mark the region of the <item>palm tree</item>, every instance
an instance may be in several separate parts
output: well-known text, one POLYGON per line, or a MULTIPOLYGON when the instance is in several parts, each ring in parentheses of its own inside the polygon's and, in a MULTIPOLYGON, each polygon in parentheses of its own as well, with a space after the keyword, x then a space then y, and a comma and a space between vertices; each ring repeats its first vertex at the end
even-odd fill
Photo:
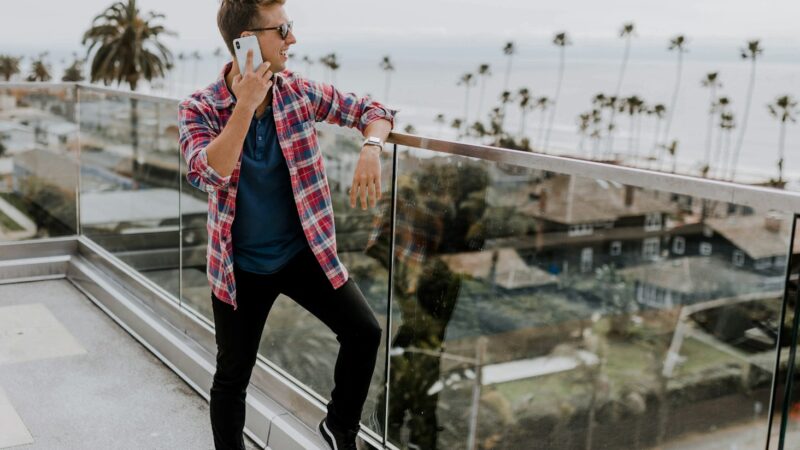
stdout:
POLYGON ((335 73, 340 66, 337 60, 337 57, 335 53, 331 53, 322 57, 318 60, 329 70, 330 78, 330 83, 334 85, 336 84, 336 80, 335 73))
MULTIPOLYGON (((142 15, 137 7, 136 0, 127 0, 127 2, 116 2, 93 19, 91 28, 84 33, 82 44, 88 44, 87 56, 96 48, 91 64, 90 74, 91 82, 102 81, 105 85, 127 83, 134 92, 141 80, 150 81, 163 77, 172 63, 172 53, 157 39, 162 35, 175 35, 156 22, 165 15, 152 12, 142 15)), ((137 99, 130 97, 131 110, 130 117, 134 170, 138 164, 138 126, 137 99)))
MULTIPOLYGON (((625 40, 625 48, 619 75, 613 98, 619 98, 620 93, 630 53, 630 49, 632 38, 635 34, 635 27, 634 23, 630 22, 622 25, 618 35, 625 40)), ((608 146, 608 151, 613 151, 613 140, 614 120, 616 108, 612 108, 609 123, 608 146)))
POLYGON ((583 152, 583 148, 585 139, 589 132, 592 117, 591 112, 586 112, 588 113, 583 113, 578 116, 578 132, 580 136, 579 145, 578 143, 577 151, 579 154, 583 152))
POLYGON ((469 116, 469 90, 471 86, 475 85, 474 75, 471 73, 466 73, 462 75, 457 84, 458 86, 465 85, 465 103, 464 122, 465 126, 468 122, 469 116))
POLYGON ((709 117, 707 123, 707 129, 705 151, 704 164, 708 165, 710 160, 711 148, 712 144, 713 124, 716 110, 715 106, 717 102, 716 92, 722 85, 718 78, 719 72, 709 72, 701 82, 701 86, 708 88, 710 93, 709 104, 710 104, 709 117))
POLYGON ((548 125, 544 140, 542 151, 547 152, 549 145, 549 141, 554 122, 557 107, 560 96, 565 67, 565 47, 572 44, 566 32, 558 32, 554 37, 552 41, 559 49, 560 54, 559 61, 559 69, 555 95, 553 101, 548 125))
POLYGON ((340 67, 340 65, 337 59, 337 57, 335 53, 331 53, 330 58, 330 63, 329 67, 331 71, 332 83, 334 85, 336 85, 336 75, 337 71, 340 67))
POLYGON ((306 65, 306 77, 310 77, 311 75, 311 67, 314 63, 314 62, 308 55, 304 55, 302 58, 303 63, 306 65))
POLYGON ((62 81, 69 82, 79 82, 84 80, 83 69, 84 60, 78 58, 77 54, 73 54, 73 61, 71 65, 66 68, 62 77, 62 81))
POLYGON ((716 140, 716 149, 714 157, 709 164, 711 166, 718 165, 716 172, 718 172, 721 167, 723 159, 723 143, 727 126, 730 103, 730 99, 725 96, 720 96, 716 101, 712 107, 712 110, 717 113, 719 131, 718 132, 716 140))
POLYGON ((677 140, 673 140, 669 145, 664 146, 668 153, 671 155, 672 159, 672 173, 676 173, 676 157, 678 145, 678 141, 677 140))
POLYGON ((451 123, 451 128, 455 129, 457 133, 457 139, 461 137, 461 131, 462 123, 463 123, 462 119, 456 118, 454 118, 451 123))
POLYGON ((381 69, 386 73, 385 92, 384 97, 384 101, 389 102, 389 93, 391 73, 395 70, 395 68, 390 59, 391 58, 387 55, 383 57, 383 58, 380 64, 381 69))
POLYGON ((526 121, 526 113, 534 107, 531 103, 532 97, 528 88, 524 87, 519 89, 517 97, 519 101, 519 105, 521 112, 520 137, 524 136, 526 121))
POLYGON ((222 66, 223 50, 221 47, 217 47, 214 52, 213 55, 215 59, 215 63, 218 68, 222 66))
POLYGON ((738 160, 742 147, 748 119, 754 87, 756 71, 756 62, 758 57, 763 53, 763 49, 760 45, 759 40, 748 41, 746 48, 740 48, 740 55, 742 59, 751 59, 751 72, 746 99, 745 107, 735 150, 733 165, 732 169, 731 180, 735 178, 738 160))
POLYGON ((736 126, 735 117, 732 111, 729 110, 720 114, 720 124, 721 132, 723 135, 724 141, 722 145, 723 147, 723 155, 721 158, 721 164, 718 173, 718 178, 724 178, 730 169, 732 154, 731 148, 732 134, 736 126))
POLYGON ((444 114, 438 113, 434 119, 438 126, 437 136, 440 137, 442 136, 442 128, 446 122, 444 114))
POLYGON ((677 66, 676 79, 668 114, 663 140, 665 141, 669 138, 669 134, 671 130, 672 121, 680 89, 682 75, 683 59, 683 54, 689 51, 685 47, 687 41, 684 35, 677 35, 671 39, 668 49, 670 51, 676 51, 677 55, 677 66))
POLYGON ((32 82, 46 82, 51 80, 52 78, 49 65, 45 61, 45 57, 49 53, 45 52, 40 54, 38 58, 34 59, 31 64, 31 70, 27 78, 27 81, 32 82))
POLYGON ((485 136, 489 133, 485 126, 484 126, 482 122, 478 121, 475 121, 471 127, 471 129, 476 137, 481 138, 485 136))
POLYGON ((481 64, 478 69, 477 73, 481 80, 481 85, 479 101, 477 112, 477 116, 480 117, 482 113, 482 107, 484 96, 485 90, 486 78, 492 75, 491 73, 489 64, 481 64))
POLYGON ((619 106, 619 112, 627 112, 630 118, 629 139, 628 154, 635 160, 638 155, 638 148, 634 153, 634 138, 636 134, 636 119, 641 112, 645 110, 644 105, 644 100, 635 95, 622 99, 621 103, 619 106))
POLYGON ((543 141, 545 124, 546 113, 553 103, 548 97, 543 96, 536 99, 535 104, 533 109, 539 109, 539 124, 537 138, 536 142, 537 142, 539 146, 541 151, 544 151, 543 145, 543 141))
POLYGON ((630 52, 631 40, 635 33, 635 24, 631 22, 623 24, 619 32, 619 36, 625 40, 625 48, 619 76, 615 92, 615 96, 619 96, 619 95, 623 81, 630 52))
POLYGON ((8 55, 0 55, 0 73, 4 78, 5 81, 9 81, 11 78, 13 76, 20 73, 20 66, 21 58, 8 55))
POLYGON ((660 103, 655 105, 647 111, 647 115, 655 116, 656 120, 656 130, 654 136, 653 146, 651 150, 651 155, 650 159, 653 160, 657 158, 655 154, 658 148, 658 144, 659 138, 662 119, 663 119, 666 112, 666 107, 660 103))
POLYGON ((786 131, 786 123, 790 121, 795 124, 796 118, 798 102, 789 95, 784 95, 776 99, 774 103, 768 105, 768 109, 771 115, 780 121, 779 149, 778 168, 778 186, 782 185, 783 180, 782 178, 784 162, 785 137, 786 131))
POLYGON ((508 87, 510 78, 512 63, 513 56, 516 51, 516 47, 513 41, 508 41, 505 45, 503 49, 503 53, 508 56, 508 60, 505 77, 503 91, 508 91, 508 87))
POLYGON ((513 96, 511 92, 505 89, 500 95, 501 107, 501 126, 503 126, 506 113, 506 104, 513 102, 513 96))

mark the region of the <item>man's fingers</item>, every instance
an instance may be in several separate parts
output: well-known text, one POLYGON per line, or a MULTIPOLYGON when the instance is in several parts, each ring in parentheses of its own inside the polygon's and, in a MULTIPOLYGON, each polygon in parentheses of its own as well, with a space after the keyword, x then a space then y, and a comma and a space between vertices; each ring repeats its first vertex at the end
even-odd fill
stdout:
POLYGON ((355 178, 354 181, 351 187, 350 192, 350 202, 351 208, 356 206, 356 194, 358 187, 356 183, 355 178))
POLYGON ((247 73, 252 72, 253 70, 253 51, 252 49, 248 49, 246 59, 245 69, 247 73))
POLYGON ((369 191, 370 206, 372 208, 374 208, 376 204, 376 184, 375 182, 371 182, 370 184, 369 182, 370 192, 369 191))
POLYGON ((362 209, 366 210, 367 206, 367 186, 363 185, 360 186, 361 201, 362 209))
POLYGON ((263 77, 263 76, 267 75, 268 77, 271 76, 271 72, 267 73, 270 66, 270 64, 267 60, 260 65, 259 66, 256 71, 258 75, 263 77))

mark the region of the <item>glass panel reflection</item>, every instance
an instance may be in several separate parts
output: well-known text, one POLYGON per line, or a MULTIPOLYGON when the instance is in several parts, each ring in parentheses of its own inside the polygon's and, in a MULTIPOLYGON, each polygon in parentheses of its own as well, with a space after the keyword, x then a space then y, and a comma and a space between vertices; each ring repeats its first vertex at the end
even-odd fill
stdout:
POLYGON ((737 442, 744 447, 763 446, 791 225, 789 214, 619 184, 614 182, 517 167, 414 149, 402 149, 399 154, 398 201, 395 235, 395 328, 392 335, 388 429, 390 441, 402 448, 681 448, 699 443, 737 442))
POLYGON ((177 120, 173 101, 146 100, 124 95, 81 89, 81 219, 82 233, 177 297, 179 293, 179 201, 184 215, 191 214, 205 215, 205 204, 188 197, 179 200, 179 153, 177 147, 177 120))
POLYGON ((0 88, 0 241, 11 241, 71 235, 77 234, 78 138, 77 111, 77 101, 74 87, 32 87, 19 88, 0 88))

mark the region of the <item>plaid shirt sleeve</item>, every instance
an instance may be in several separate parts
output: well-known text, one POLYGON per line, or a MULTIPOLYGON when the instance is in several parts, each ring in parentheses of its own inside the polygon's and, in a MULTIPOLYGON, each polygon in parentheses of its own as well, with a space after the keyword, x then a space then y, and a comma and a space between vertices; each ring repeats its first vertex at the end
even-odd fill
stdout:
POLYGON ((314 81, 300 77, 300 82, 304 93, 310 102, 317 122, 324 121, 333 124, 358 129, 362 134, 368 125, 376 120, 387 119, 394 128, 394 117, 397 111, 389 108, 367 96, 359 98, 355 93, 342 93, 329 84, 314 81))
POLYGON ((203 107, 196 99, 189 99, 182 102, 179 107, 179 135, 180 149, 188 168, 187 175, 187 181, 195 188, 210 193, 216 190, 228 188, 231 176, 223 177, 208 164, 206 148, 211 141, 219 134, 212 128, 207 115, 203 113, 203 107))

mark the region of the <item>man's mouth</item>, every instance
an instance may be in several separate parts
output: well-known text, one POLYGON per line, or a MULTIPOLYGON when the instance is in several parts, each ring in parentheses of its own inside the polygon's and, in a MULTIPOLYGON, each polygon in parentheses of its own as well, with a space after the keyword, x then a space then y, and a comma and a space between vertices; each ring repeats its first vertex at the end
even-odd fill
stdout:
POLYGON ((284 57, 287 57, 288 59, 288 49, 280 51, 280 55, 284 57))

